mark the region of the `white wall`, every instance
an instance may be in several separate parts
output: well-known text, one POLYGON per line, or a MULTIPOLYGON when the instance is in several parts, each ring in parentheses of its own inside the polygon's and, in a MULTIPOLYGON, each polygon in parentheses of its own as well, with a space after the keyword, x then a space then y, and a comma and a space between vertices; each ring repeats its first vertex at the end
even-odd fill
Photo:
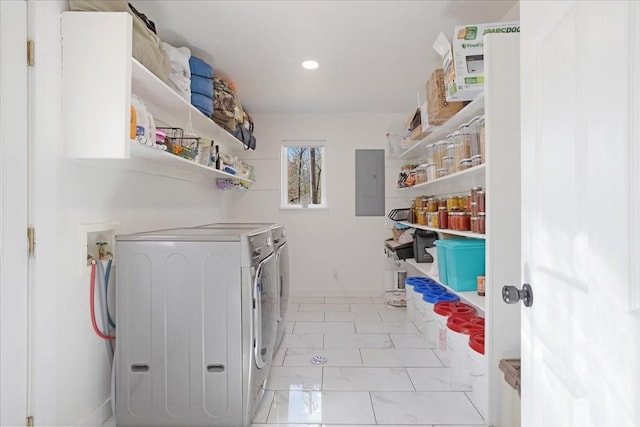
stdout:
MULTIPOLYGON (((251 221, 271 221, 285 223, 291 248, 291 293, 299 295, 321 295, 380 294, 383 288, 382 274, 386 264, 386 257, 383 252, 383 241, 388 232, 385 228, 388 220, 383 217, 355 217, 355 190, 354 181, 355 149, 386 149, 386 130, 393 120, 397 120, 399 115, 372 114, 254 114, 258 150, 248 155, 249 161, 256 166, 257 183, 248 191, 237 196, 238 204, 234 207, 238 220, 251 221), (329 209, 325 211, 294 211, 280 210, 281 140, 326 140, 325 165, 327 181, 327 197, 329 209)), ((387 195, 391 185, 387 182, 387 195)))
POLYGON ((36 66, 32 68, 33 114, 33 148, 32 189, 33 223, 36 229, 36 253, 33 265, 34 307, 33 412, 36 424, 50 426, 95 425, 109 414, 109 369, 105 344, 92 332, 89 316, 89 270, 81 267, 80 224, 118 222, 122 233, 184 225, 191 225, 228 219, 229 195, 202 185, 111 168, 108 161, 73 160, 61 157, 63 145, 60 122, 61 80, 59 12, 67 6, 64 1, 31 2, 31 36, 36 42, 36 66))

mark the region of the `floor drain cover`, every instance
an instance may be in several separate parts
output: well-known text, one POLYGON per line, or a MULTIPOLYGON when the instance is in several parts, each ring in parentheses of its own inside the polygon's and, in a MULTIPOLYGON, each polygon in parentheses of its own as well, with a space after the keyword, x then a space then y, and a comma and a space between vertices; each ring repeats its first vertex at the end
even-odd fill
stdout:
POLYGON ((322 365, 327 363, 327 359, 325 357, 319 356, 315 356, 310 359, 311 364, 318 365, 322 365))

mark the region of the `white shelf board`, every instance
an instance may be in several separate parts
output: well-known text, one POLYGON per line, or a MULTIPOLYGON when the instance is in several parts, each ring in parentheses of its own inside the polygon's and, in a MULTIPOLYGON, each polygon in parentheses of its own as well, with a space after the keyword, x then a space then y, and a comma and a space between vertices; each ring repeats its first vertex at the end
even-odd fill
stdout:
POLYGON ((473 233, 469 231, 460 231, 448 229, 444 229, 426 226, 412 223, 404 221, 399 221, 400 224, 404 225, 418 229, 439 232, 437 233, 441 233, 460 236, 470 238, 482 239, 486 239, 486 234, 473 233))
POLYGON ((197 136, 211 139, 221 146, 225 152, 237 153, 243 151, 245 145, 234 137, 195 107, 187 100, 173 90, 134 58, 132 58, 131 87, 132 92, 142 99, 154 118, 172 127, 179 127, 188 132, 190 122, 193 133, 197 136))
POLYGON ((416 158, 420 157, 426 147, 433 143, 443 139, 449 134, 455 131, 461 125, 470 121, 471 119, 484 113, 484 94, 481 94, 461 110, 449 119, 443 125, 436 127, 434 131, 408 149, 397 156, 398 159, 407 158, 416 158))
POLYGON ((405 261, 411 266, 426 276, 432 279, 449 290, 451 292, 459 296, 461 300, 465 301, 479 310, 485 313, 485 297, 478 295, 476 291, 469 291, 459 292, 440 282, 437 277, 433 277, 430 273, 432 265, 431 263, 418 263, 413 259, 406 259, 405 261))
POLYGON ((440 195, 448 193, 459 193, 467 191, 474 187, 485 187, 485 163, 477 166, 427 182, 415 185, 410 187, 398 188, 397 190, 401 192, 411 193, 415 191, 421 191, 433 195, 440 195))
POLYGON ((130 140, 130 159, 100 159, 100 165, 108 165, 120 169, 136 171, 142 173, 159 176, 168 177, 185 181, 199 183, 210 186, 216 186, 216 178, 235 179, 251 184, 255 181, 250 180, 212 168, 161 150, 138 143, 137 141, 130 140))

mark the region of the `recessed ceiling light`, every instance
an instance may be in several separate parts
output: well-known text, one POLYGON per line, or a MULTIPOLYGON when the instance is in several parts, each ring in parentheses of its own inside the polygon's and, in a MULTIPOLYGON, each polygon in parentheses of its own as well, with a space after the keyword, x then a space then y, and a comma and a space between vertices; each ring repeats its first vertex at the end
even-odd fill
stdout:
POLYGON ((318 68, 319 67, 319 63, 317 61, 313 60, 305 60, 302 64, 303 68, 307 69, 308 70, 314 70, 318 68))

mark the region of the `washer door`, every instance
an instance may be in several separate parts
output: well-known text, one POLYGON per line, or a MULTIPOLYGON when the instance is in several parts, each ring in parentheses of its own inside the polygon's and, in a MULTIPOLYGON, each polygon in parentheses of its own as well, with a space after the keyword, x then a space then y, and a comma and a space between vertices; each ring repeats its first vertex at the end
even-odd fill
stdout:
POLYGON ((277 298, 278 294, 277 290, 276 269, 275 257, 273 254, 261 261, 258 267, 254 278, 253 291, 254 334, 255 338, 254 349, 256 364, 258 368, 262 368, 271 362, 276 340, 277 316, 277 298))
POLYGON ((279 247, 276 255, 276 259, 278 267, 278 293, 279 297, 278 299, 279 315, 278 320, 283 322, 287 310, 289 298, 289 264, 288 243, 285 242, 282 246, 279 247))

